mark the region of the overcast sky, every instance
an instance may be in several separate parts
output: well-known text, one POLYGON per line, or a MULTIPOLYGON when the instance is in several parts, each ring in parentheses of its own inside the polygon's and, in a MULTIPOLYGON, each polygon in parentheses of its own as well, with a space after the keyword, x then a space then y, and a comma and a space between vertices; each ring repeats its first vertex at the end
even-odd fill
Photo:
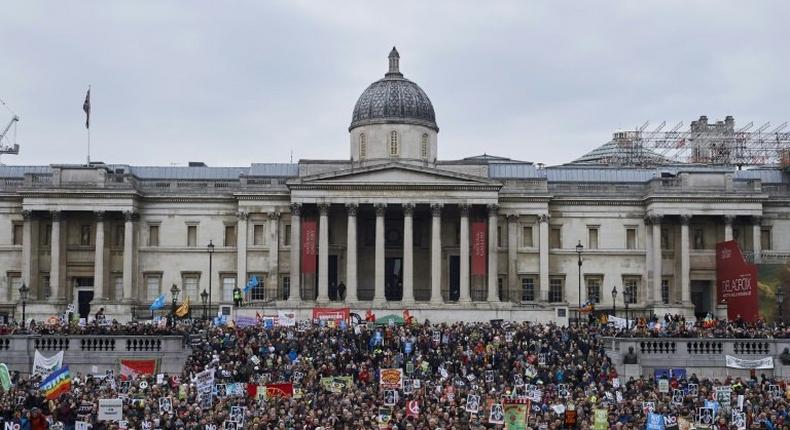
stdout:
MULTIPOLYGON (((666 120, 670 125, 706 114, 712 121, 733 114, 737 124, 790 121, 790 57, 788 53, 790 5, 789 1, 580 1, 570 2, 346 1, 42 1, 4 1, 0 15, 0 98, 21 117, 17 132, 20 154, 0 158, 6 164, 84 163, 87 144, 82 103, 88 84, 92 84, 92 160, 140 165, 168 165, 200 160, 212 165, 248 165, 252 162, 288 162, 292 150, 295 159, 349 158, 348 127, 355 101, 366 87, 386 73, 388 51, 396 44, 401 56, 401 71, 424 89, 433 102, 439 127, 439 159, 455 159, 485 153, 549 164, 564 163, 606 142, 614 131, 651 121, 651 128, 666 120)), ((12 114, 0 106, 0 126, 4 127, 12 114)))

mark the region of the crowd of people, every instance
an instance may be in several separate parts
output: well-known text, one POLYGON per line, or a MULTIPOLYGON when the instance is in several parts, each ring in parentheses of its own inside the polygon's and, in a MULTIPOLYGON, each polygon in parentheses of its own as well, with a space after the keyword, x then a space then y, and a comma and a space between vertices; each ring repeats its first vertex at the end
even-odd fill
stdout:
MULTIPOLYGON (((14 372, 11 389, 0 393, 0 419, 20 423, 22 429, 75 428, 76 422, 89 422, 95 429, 177 429, 202 430, 231 428, 258 429, 471 429, 502 428, 500 404, 521 400, 528 403, 526 429, 594 428, 596 410, 606 410, 606 427, 620 429, 645 429, 651 413, 676 419, 679 427, 699 420, 700 407, 713 406, 717 430, 738 429, 733 413, 743 413, 746 428, 790 429, 790 385, 755 372, 749 378, 702 379, 693 374, 676 376, 665 382, 648 377, 624 378, 606 353, 602 339, 607 335, 647 336, 658 320, 641 322, 628 330, 595 323, 571 327, 523 322, 432 324, 428 322, 395 325, 306 323, 290 327, 255 325, 243 328, 192 321, 167 327, 142 323, 44 327, 34 323, 25 328, 27 332, 50 334, 179 334, 190 337, 191 351, 179 375, 139 375, 124 381, 119 373, 96 375, 73 374, 71 390, 48 402, 39 390, 39 378, 14 372), (97 421, 98 399, 123 398, 123 423, 97 421), (214 370, 213 390, 207 395, 201 391, 200 378, 208 368, 214 370), (382 380, 382 373, 396 369, 402 377, 399 386, 389 386, 391 379, 382 380), (729 403, 717 396, 722 386, 730 389, 729 403)), ((706 336, 771 337, 767 326, 733 321, 708 324, 706 336)), ((680 318, 668 316, 662 322, 680 337, 702 334, 680 318)))

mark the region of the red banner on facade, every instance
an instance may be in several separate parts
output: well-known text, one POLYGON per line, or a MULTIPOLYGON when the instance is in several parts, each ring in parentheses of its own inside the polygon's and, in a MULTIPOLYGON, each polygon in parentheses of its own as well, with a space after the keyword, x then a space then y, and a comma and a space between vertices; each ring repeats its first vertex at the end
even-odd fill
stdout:
POLYGON ((301 247, 301 272, 306 274, 309 273, 316 273, 317 269, 317 224, 316 220, 308 219, 303 219, 301 227, 301 236, 302 240, 301 247))
POLYGON ((759 317, 758 308, 758 283, 756 266, 745 261, 736 241, 719 242, 716 247, 717 287, 719 303, 726 302, 728 306, 728 319, 733 320, 739 316, 746 321, 753 321, 759 317))
POLYGON ((350 315, 350 308, 346 307, 347 308, 313 308, 312 313, 312 318, 315 320, 333 320, 338 321, 343 320, 348 322, 350 315))
POLYGON ((485 221, 475 221, 471 223, 471 230, 472 230, 470 243, 471 249, 471 275, 486 275, 487 255, 487 249, 488 245, 487 240, 487 225, 485 221))
POLYGON ((121 380, 135 379, 139 376, 150 376, 156 374, 158 369, 158 359, 155 358, 151 359, 120 359, 119 362, 121 380))

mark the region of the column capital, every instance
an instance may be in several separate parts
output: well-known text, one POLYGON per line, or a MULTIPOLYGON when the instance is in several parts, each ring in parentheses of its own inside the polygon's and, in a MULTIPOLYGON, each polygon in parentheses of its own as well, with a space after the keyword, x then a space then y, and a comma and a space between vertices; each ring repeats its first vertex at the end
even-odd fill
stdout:
POLYGON ((548 223, 550 219, 550 215, 548 214, 540 214, 539 213, 538 218, 539 223, 548 223))
POLYGON ((53 210, 55 211, 50 211, 51 220, 54 222, 58 222, 60 221, 62 216, 62 212, 58 210, 53 210))
POLYGON ((442 204, 434 203, 436 204, 431 204, 431 212, 433 217, 440 217, 441 215, 442 210, 443 206, 442 204))
POLYGON ((402 205, 403 211, 405 216, 413 216, 413 214, 415 206, 413 203, 405 203, 402 205))
POLYGON ((377 217, 382 217, 385 215, 386 209, 386 204, 380 203, 378 203, 374 205, 375 213, 377 217))
POLYGON ((104 221, 104 220, 106 213, 105 211, 94 211, 95 220, 98 222, 100 222, 104 221))
POLYGON ((291 214, 294 216, 299 216, 301 215, 302 205, 301 203, 293 203, 290 205, 291 209, 291 214))
POLYGON ((728 225, 732 225, 734 222, 736 218, 736 216, 734 215, 729 215, 729 214, 723 216, 725 224, 728 225))
POLYGON ((326 202, 321 202, 317 205, 318 207, 320 216, 327 216, 329 211, 330 204, 326 202))
POLYGON ((507 217, 507 221, 510 223, 514 223, 518 222, 519 218, 519 215, 517 214, 508 214, 507 217))
POLYGON ((134 222, 139 220, 139 213, 132 211, 124 211, 123 213, 124 219, 125 221, 130 222, 134 222))
POLYGON ((245 211, 238 211, 236 215, 238 220, 241 221, 246 221, 249 217, 249 212, 245 211))
POLYGON ((470 212, 470 205, 466 203, 461 203, 463 204, 459 204, 459 208, 461 216, 468 217, 470 212))
POLYGON ((269 219, 273 220, 277 220, 281 217, 281 213, 278 211, 272 211, 274 212, 269 212, 267 215, 269 219))
POLYGON ((763 220, 763 216, 761 215, 755 215, 757 216, 752 216, 751 219, 753 224, 759 226, 761 225, 763 220))
POLYGON ((652 225, 661 224, 662 219, 662 215, 656 214, 646 214, 644 220, 646 225, 652 225))
POLYGON ((349 217, 350 216, 356 216, 358 212, 359 205, 356 203, 348 203, 345 206, 349 217))
POLYGON ((680 216, 680 221, 681 225, 687 226, 690 224, 692 217, 692 215, 688 214, 683 214, 681 215, 680 216))
POLYGON ((498 215, 499 205, 495 204, 488 204, 487 207, 488 215, 490 216, 494 216, 498 215))
POLYGON ((33 216, 33 212, 30 210, 24 210, 21 212, 24 220, 27 221, 32 220, 33 216))

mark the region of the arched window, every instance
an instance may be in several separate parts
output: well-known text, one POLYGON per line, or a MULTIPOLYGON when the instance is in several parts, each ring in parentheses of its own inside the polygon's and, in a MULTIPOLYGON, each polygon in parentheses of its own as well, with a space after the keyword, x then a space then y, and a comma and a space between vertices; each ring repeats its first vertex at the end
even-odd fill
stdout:
POLYGON ((399 154, 399 139, 398 132, 393 130, 390 134, 390 139, 389 150, 390 156, 398 156, 399 154))
POLYGON ((422 135, 420 153, 421 158, 426 159, 428 158, 428 154, 429 140, 428 134, 427 133, 422 135))
POLYGON ((367 155, 367 148, 366 135, 362 132, 359 137, 359 158, 361 159, 365 159, 367 155))

